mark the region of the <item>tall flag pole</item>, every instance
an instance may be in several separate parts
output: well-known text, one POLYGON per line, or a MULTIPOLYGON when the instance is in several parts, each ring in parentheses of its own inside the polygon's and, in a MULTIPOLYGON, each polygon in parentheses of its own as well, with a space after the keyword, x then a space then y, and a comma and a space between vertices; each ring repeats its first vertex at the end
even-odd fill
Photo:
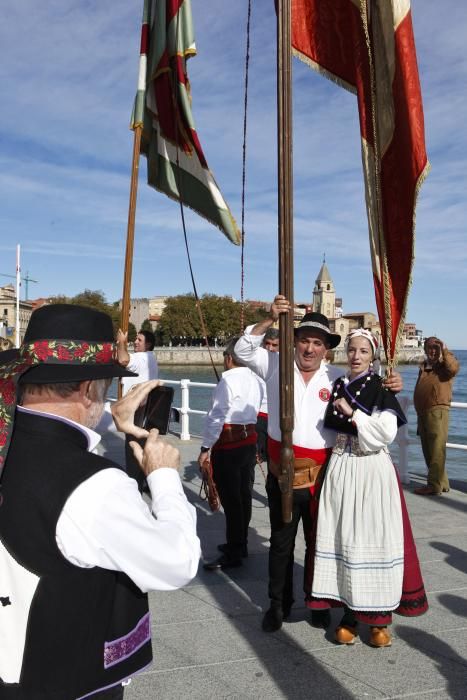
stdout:
POLYGON ((278 110, 278 238, 279 260, 279 292, 287 298, 291 306, 290 314, 281 314, 279 320, 280 347, 279 364, 281 449, 280 474, 279 482, 281 493, 283 522, 288 523, 292 520, 293 476, 294 471, 293 456, 294 396, 294 339, 293 322, 294 294, 293 271, 293 196, 292 173, 292 78, 291 51, 291 9, 290 0, 278 0, 277 5, 277 88, 278 110))
POLYGON ((145 0, 143 26, 145 37, 144 48, 142 43, 141 57, 145 62, 145 74, 141 75, 132 120, 132 129, 142 128, 141 151, 147 158, 148 174, 148 184, 176 201, 180 201, 219 228, 230 241, 238 245, 241 239, 240 231, 206 161, 197 133, 191 109, 191 91, 187 71, 187 62, 196 52, 190 0, 145 0))
POLYGON ((377 307, 389 370, 395 364, 402 334, 412 274, 414 255, 416 201, 420 187, 430 168, 425 149, 423 110, 409 0, 292 0, 292 42, 295 54, 317 71, 357 95, 360 123, 361 143, 372 266, 377 307))
MULTIPOLYGON (((121 328, 126 334, 129 326, 131 285, 133 259, 136 206, 138 183, 140 153, 141 147, 142 122, 132 124, 134 133, 129 202, 125 259, 121 315, 121 328)), ((147 15, 147 1, 145 0, 143 14, 140 48, 137 95, 136 95, 134 111, 137 113, 144 96, 146 76, 148 30, 147 15)), ((119 383, 119 396, 121 396, 121 387, 119 383)))
POLYGON ((21 278, 20 255, 20 244, 17 244, 16 261, 16 308, 15 331, 15 340, 16 348, 19 348, 21 343, 20 318, 20 298, 21 278))

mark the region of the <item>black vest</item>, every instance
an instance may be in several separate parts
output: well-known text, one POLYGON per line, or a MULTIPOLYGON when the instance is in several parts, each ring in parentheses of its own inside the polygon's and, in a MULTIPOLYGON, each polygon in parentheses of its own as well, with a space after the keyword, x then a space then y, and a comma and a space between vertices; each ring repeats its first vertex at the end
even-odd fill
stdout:
MULTIPOLYGON (((68 562, 58 548, 55 537, 57 521, 68 497, 80 483, 99 471, 117 465, 87 451, 87 439, 82 432, 62 422, 17 411, 13 437, 2 479, 3 503, 0 507, 0 539, 11 556, 24 568, 40 578, 29 611, 26 638, 19 683, 7 684, 0 679, 0 700, 73 700, 117 683, 147 666, 152 658, 147 595, 142 593, 125 574, 98 568, 81 568, 68 562)), ((0 596, 9 596, 9 604, 16 605, 14 583, 11 591, 0 591, 0 596)))

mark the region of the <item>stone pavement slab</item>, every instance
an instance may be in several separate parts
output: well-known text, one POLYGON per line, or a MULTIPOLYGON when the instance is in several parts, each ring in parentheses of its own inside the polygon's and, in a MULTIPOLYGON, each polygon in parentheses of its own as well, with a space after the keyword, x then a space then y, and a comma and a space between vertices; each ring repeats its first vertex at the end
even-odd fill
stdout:
MULTIPOLYGON (((395 617, 393 626, 394 642, 391 648, 373 649, 368 644, 368 633, 362 625, 361 636, 353 647, 343 647, 333 642, 332 633, 341 613, 333 610, 333 624, 328 631, 311 628, 301 592, 303 572, 304 542, 301 532, 297 537, 295 557, 295 603, 291 617, 276 634, 268 635, 261 631, 262 610, 268 607, 267 584, 267 560, 269 529, 267 502, 262 473, 257 470, 248 557, 241 568, 226 572, 207 572, 200 568, 195 579, 181 591, 150 593, 150 602, 153 625, 154 662, 149 669, 133 678, 125 693, 125 700, 238 699, 315 698, 319 699, 382 698, 450 698, 466 700, 467 694, 467 556, 465 552, 467 537, 467 495, 455 490, 439 498, 417 497, 406 488, 406 495, 430 604, 429 612, 420 618, 395 617)), ((217 543, 225 541, 223 513, 212 514, 198 495, 200 483, 196 460, 200 441, 181 442, 170 436, 182 453, 183 481, 188 497, 197 509, 198 527, 205 559, 217 556, 217 543)), ((121 440, 115 437, 103 447, 113 459, 123 460, 121 440)))

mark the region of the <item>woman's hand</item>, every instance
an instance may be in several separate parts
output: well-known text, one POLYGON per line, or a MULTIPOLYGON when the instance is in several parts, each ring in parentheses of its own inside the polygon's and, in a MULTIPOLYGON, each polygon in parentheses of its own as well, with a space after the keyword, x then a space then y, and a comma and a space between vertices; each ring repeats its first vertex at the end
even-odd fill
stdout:
POLYGON ((352 416, 354 411, 345 398, 338 398, 333 404, 334 408, 344 415, 348 417, 352 416))

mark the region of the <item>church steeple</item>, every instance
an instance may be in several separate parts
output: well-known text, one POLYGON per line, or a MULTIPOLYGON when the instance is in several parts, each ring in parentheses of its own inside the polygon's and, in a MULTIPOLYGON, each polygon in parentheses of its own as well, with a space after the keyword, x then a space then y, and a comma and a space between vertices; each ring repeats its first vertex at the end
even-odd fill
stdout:
POLYGON ((315 286, 313 292, 313 311, 321 313, 330 318, 335 318, 335 288, 326 263, 325 255, 324 253, 321 267, 315 282, 315 286))
POLYGON ((323 262, 317 277, 316 282, 317 286, 319 283, 326 282, 331 282, 332 285, 332 280, 330 276, 329 271, 326 264, 325 253, 323 255, 323 262))

